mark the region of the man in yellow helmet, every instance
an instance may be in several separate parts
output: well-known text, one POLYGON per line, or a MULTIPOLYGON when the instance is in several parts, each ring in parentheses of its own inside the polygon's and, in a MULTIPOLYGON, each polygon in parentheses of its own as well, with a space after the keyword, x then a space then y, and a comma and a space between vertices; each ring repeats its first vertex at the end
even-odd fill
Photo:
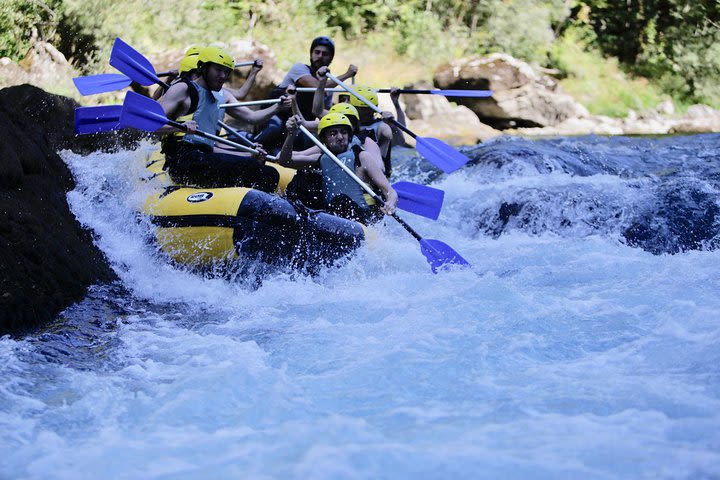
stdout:
MULTIPOLYGON (((366 149, 373 151, 377 150, 382 160, 384 173, 389 178, 392 170, 391 161, 391 151, 394 137, 392 128, 386 121, 394 118, 391 112, 383 111, 380 119, 375 119, 375 111, 354 96, 351 97, 348 103, 341 102, 327 110, 323 100, 325 89, 328 81, 326 75, 327 67, 321 67, 318 71, 319 82, 313 101, 313 112, 318 118, 337 107, 344 108, 344 104, 352 107, 350 119, 353 123, 354 133, 363 144, 366 149)), ((354 89, 361 95, 372 102, 376 107, 378 104, 378 95, 371 87, 358 86, 354 89)), ((397 111, 403 115, 403 125, 404 123, 404 115, 395 100, 397 111)))
MULTIPOLYGON (((218 122, 225 115, 219 104, 236 101, 233 96, 223 91, 223 86, 234 69, 234 61, 229 54, 219 47, 205 47, 199 50, 197 66, 199 76, 193 81, 174 83, 160 101, 168 118, 184 122, 187 134, 169 126, 162 127, 158 132, 174 134, 163 141, 163 151, 166 155, 166 163, 170 175, 173 180, 180 183, 210 187, 241 186, 251 187, 270 192, 275 191, 279 178, 277 171, 269 166, 265 166, 263 158, 217 152, 212 140, 193 134, 198 130, 213 134, 217 132, 218 122)), ((229 114, 245 114, 235 109, 228 109, 229 114)))
POLYGON ((356 173, 359 178, 379 190, 385 201, 383 207, 378 207, 359 185, 326 154, 317 145, 302 151, 293 151, 292 146, 302 120, 299 116, 292 116, 287 123, 288 135, 278 156, 278 163, 294 167, 319 166, 322 176, 321 200, 325 209, 334 214, 365 223, 376 221, 381 217, 381 213, 390 214, 395 212, 398 199, 397 193, 389 183, 382 170, 382 163, 378 157, 368 152, 357 142, 352 141, 352 125, 348 117, 341 113, 333 112, 326 115, 319 121, 318 134, 321 141, 339 160, 356 173))

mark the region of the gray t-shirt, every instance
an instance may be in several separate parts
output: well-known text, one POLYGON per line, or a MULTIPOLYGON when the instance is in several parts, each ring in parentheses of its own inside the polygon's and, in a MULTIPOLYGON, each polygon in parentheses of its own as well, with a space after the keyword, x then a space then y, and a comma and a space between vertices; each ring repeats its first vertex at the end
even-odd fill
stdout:
MULTIPOLYGON (((288 72, 279 86, 279 88, 284 89, 292 83, 296 84, 301 77, 308 76, 314 76, 309 66, 302 63, 295 63, 288 72)), ((325 93, 325 106, 328 110, 332 105, 332 93, 325 93)), ((309 93, 308 96, 312 96, 312 93, 309 93)))

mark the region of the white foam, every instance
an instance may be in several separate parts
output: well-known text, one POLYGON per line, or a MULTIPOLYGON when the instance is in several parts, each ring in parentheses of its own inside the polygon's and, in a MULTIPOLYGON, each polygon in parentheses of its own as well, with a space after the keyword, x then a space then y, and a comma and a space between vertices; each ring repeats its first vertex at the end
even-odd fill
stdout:
POLYGON ((14 478, 594 478, 703 478, 720 474, 720 386, 718 342, 720 338, 719 251, 654 256, 602 235, 568 238, 550 234, 531 236, 516 232, 494 239, 467 233, 455 202, 481 186, 468 179, 451 177, 442 185, 451 193, 449 217, 436 223, 405 215, 426 236, 444 240, 474 264, 474 269, 432 274, 415 240, 393 223, 380 228, 378 241, 338 268, 330 269, 318 278, 273 276, 255 290, 220 279, 208 279, 166 266, 144 239, 146 226, 135 223, 132 208, 140 204, 122 170, 131 153, 69 158, 80 187, 71 199, 76 216, 93 227, 127 290, 143 305, 117 317, 116 329, 104 333, 113 340, 85 369, 66 365, 42 354, 42 341, 0 339, 0 447, 0 476, 14 478), (100 207, 96 204, 104 191, 119 192, 100 207))

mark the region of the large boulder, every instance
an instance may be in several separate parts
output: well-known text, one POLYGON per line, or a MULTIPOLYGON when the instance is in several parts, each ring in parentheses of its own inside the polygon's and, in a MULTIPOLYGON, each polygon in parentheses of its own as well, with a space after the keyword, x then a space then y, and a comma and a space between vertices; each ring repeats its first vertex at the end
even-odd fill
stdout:
POLYGON ((95 283, 112 279, 114 275, 101 252, 94 246, 91 233, 81 227, 69 209, 65 194, 75 186, 69 169, 55 151, 62 148, 77 147, 73 130, 73 111, 77 104, 68 98, 49 94, 31 85, 21 85, 0 90, 0 242, 0 334, 30 329, 48 322, 71 303, 82 299, 88 287, 95 283))
POLYGON ((485 124, 501 129, 520 127, 540 127, 557 125, 571 118, 582 118, 588 116, 587 110, 570 96, 562 92, 557 81, 548 75, 536 73, 530 65, 505 54, 493 54, 486 57, 463 58, 442 66, 435 72, 434 85, 442 89, 468 89, 493 90, 493 95, 489 98, 457 98, 457 102, 470 108, 485 124))
POLYGON ((711 132, 720 132, 720 111, 706 105, 692 105, 687 111, 685 115, 675 123, 671 129, 671 133, 688 133, 711 132))
MULTIPOLYGON (((474 144, 502 134, 502 132, 482 123, 474 113, 466 107, 452 103, 445 96, 435 95, 425 95, 403 94, 400 98, 400 104, 405 114, 407 126, 415 133, 420 136, 430 136, 440 138, 450 143, 457 144, 474 144)), ((396 113, 389 94, 379 94, 380 108, 396 113)), ((407 86, 407 88, 428 89, 428 85, 421 84, 407 86)), ((413 139, 406 135, 406 140, 413 145, 413 139)))
POLYGON ((52 44, 39 41, 34 44, 23 59, 16 63, 7 58, 0 59, 0 88, 14 85, 31 84, 43 88, 50 89, 54 92, 65 95, 73 95, 75 90, 72 80, 77 74, 65 57, 52 44))

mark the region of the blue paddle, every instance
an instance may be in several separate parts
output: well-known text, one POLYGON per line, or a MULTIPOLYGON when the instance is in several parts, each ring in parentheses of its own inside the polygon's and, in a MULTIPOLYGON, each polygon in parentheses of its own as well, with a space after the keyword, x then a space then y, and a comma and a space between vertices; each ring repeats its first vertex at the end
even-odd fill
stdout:
POLYGON ((103 93, 111 91, 120 90, 129 86, 132 81, 129 77, 121 74, 111 74, 102 74, 89 76, 75 77, 73 81, 77 89, 82 96, 103 93))
POLYGON ((83 107, 76 108, 74 114, 74 124, 76 134, 85 134, 96 133, 115 130, 119 129, 119 124, 122 106, 118 105, 109 105, 107 106, 83 107))
MULTIPOLYGON (((465 165, 470 159, 450 146, 438 139, 432 138, 419 137, 402 124, 393 119, 391 122, 402 131, 413 137, 416 141, 416 148, 419 154, 431 163, 441 169, 446 173, 450 173, 465 165)), ((383 113, 380 109, 371 102, 359 94, 354 89, 343 82, 329 72, 325 75, 331 79, 338 85, 363 102, 369 107, 378 113, 383 113)))
POLYGON ((438 219, 444 199, 445 192, 442 190, 406 181, 398 181, 391 185, 398 194, 398 202, 397 207, 403 210, 434 220, 438 219))
MULTIPOLYGON (((103 106, 79 107, 75 109, 75 130, 77 134, 92 133, 115 130, 119 128, 119 123, 122 110, 122 105, 110 105, 103 106)), ((235 106, 240 106, 244 104, 240 102, 235 106)), ((253 104, 253 102, 246 102, 245 104, 253 104)))
MULTIPOLYGON (((398 89, 396 92, 400 94, 426 94, 439 95, 449 97, 485 98, 491 97, 493 92, 490 90, 476 90, 428 89, 398 89)), ((391 93, 391 89, 377 89, 377 93, 391 93)))
POLYGON ((135 50, 129 45, 117 37, 114 42, 109 63, 118 70, 129 77, 136 82, 144 86, 148 86, 156 83, 167 89, 169 86, 159 78, 152 64, 141 54, 135 50))
MULTIPOLYGON (((469 267, 471 266, 463 257, 446 244, 438 240, 430 239, 425 239, 418 234, 414 229, 394 212, 391 216, 421 244, 421 252, 426 258, 434 274, 440 270, 451 265, 457 265, 469 267)), ((303 126, 301 124, 298 128, 326 154, 347 174, 371 196, 379 205, 384 205, 382 198, 378 195, 350 169, 345 165, 316 137, 303 126)))
MULTIPOLYGON (((129 86, 134 79, 122 74, 99 74, 95 75, 78 77, 72 79, 78 91, 84 96, 120 90, 129 86)), ((251 65, 256 62, 251 61, 247 61, 234 64, 237 67, 251 65)), ((168 76, 175 72, 170 71, 157 73, 157 77, 168 76)))
MULTIPOLYGON (((159 103, 152 99, 131 91, 127 91, 120 116, 118 128, 130 127, 152 132, 157 130, 167 124, 186 132, 188 128, 182 123, 168 119, 163 108, 159 103)), ((213 140, 217 142, 232 146, 239 150, 255 154, 260 153, 256 149, 248 147, 215 135, 197 129, 193 134, 213 140)), ((268 159, 275 159, 275 157, 268 157, 268 159)))

